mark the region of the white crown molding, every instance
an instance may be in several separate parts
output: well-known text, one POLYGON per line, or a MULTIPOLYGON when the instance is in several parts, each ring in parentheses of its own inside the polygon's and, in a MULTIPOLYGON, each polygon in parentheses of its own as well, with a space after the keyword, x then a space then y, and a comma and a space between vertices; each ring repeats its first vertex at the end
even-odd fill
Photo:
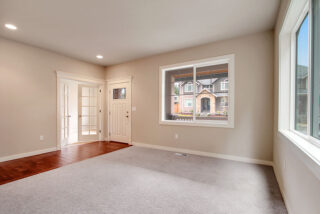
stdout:
POLYGON ((215 153, 198 151, 194 150, 184 149, 180 148, 163 146, 157 145, 145 144, 147 143, 132 142, 132 145, 140 147, 143 147, 156 149, 169 151, 176 152, 184 153, 202 156, 211 157, 222 159, 231 160, 235 161, 248 163, 255 164, 265 165, 269 166, 273 166, 273 162, 271 161, 256 159, 255 159, 244 157, 229 155, 215 153))
POLYGON ((71 73, 59 71, 57 69, 56 73, 58 78, 74 80, 79 81, 89 82, 94 83, 101 84, 105 84, 105 80, 103 79, 95 78, 88 76, 80 74, 75 73, 71 73))
POLYGON ((108 84, 116 83, 127 82, 131 82, 133 80, 133 76, 130 75, 128 76, 123 77, 119 78, 115 78, 107 79, 104 81, 108 84))
POLYGON ((53 147, 51 148, 50 148, 39 150, 34 151, 30 152, 17 154, 3 157, 0 157, 0 162, 1 162, 17 159, 31 156, 36 155, 37 155, 50 152, 59 150, 56 148, 58 147, 53 147))

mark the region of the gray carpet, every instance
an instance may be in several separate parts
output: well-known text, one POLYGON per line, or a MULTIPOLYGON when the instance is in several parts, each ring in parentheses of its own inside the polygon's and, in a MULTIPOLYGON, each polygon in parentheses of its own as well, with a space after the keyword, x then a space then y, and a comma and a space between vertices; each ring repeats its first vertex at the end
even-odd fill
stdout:
POLYGON ((239 214, 272 214, 287 213, 273 171, 271 167, 257 165, 191 155, 186 156, 178 156, 171 152, 135 147, 125 149, 93 158, 20 180, 0 186, 0 213, 10 214, 21 213, 27 214, 66 213, 71 214, 90 213, 129 213, 164 214, 179 213, 183 214, 196 213, 211 213, 218 214, 222 213, 239 214))

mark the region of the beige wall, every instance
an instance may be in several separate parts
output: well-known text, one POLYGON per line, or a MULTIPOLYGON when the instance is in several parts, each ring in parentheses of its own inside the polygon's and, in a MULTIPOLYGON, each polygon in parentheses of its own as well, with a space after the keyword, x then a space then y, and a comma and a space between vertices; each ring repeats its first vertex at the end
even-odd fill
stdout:
POLYGON ((47 51, 5 39, 0 37, 0 119, 0 157, 29 152, 49 148, 55 147, 57 142, 56 133, 56 70, 77 73, 97 78, 104 78, 104 68, 77 60, 66 57, 47 51), (40 135, 44 135, 44 141, 39 140, 40 135))
MULTIPOLYGON (((309 169, 306 163, 308 161, 313 164, 310 158, 306 156, 303 152, 287 139, 277 132, 278 126, 278 84, 275 83, 274 100, 274 154, 274 158, 275 170, 279 184, 285 197, 285 202, 290 213, 295 214, 307 213, 310 214, 320 214, 320 199, 319 195, 320 191, 320 181, 309 169)), ((278 83, 278 37, 290 0, 282 0, 281 7, 275 31, 275 69, 274 82, 278 83)))
POLYGON ((121 78, 129 75, 133 75, 132 96, 132 105, 137 107, 137 111, 132 113, 132 140, 136 142, 210 152, 267 160, 272 160, 273 101, 273 64, 274 54, 273 31, 268 31, 231 40, 223 41, 154 56, 109 67, 106 70, 106 79, 121 78), (158 121, 159 109, 159 66, 167 65, 223 55, 235 53, 235 127, 234 129, 159 125, 158 121), (179 140, 174 140, 174 133, 179 133, 179 140))

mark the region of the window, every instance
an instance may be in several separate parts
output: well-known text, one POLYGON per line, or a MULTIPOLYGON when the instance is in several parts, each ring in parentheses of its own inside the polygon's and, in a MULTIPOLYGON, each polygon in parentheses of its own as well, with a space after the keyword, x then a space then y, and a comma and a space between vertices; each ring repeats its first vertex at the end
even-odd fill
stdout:
POLYGON ((289 138, 293 142, 305 149, 312 155, 309 148, 310 143, 320 147, 320 59, 320 0, 302 0, 293 2, 291 8, 288 12, 279 37, 279 54, 280 58, 279 65, 279 131, 289 138), (303 11, 297 16, 297 11, 303 11), (303 7, 302 1, 306 2, 303 7), (309 144, 306 146, 303 144, 309 144))
POLYGON ((232 83, 234 76, 234 54, 210 59, 188 62, 172 66, 165 66, 160 68, 160 90, 161 94, 160 99, 161 106, 160 111, 160 124, 177 125, 211 126, 224 127, 233 127, 233 92, 232 83), (224 87, 227 90, 212 90, 215 88, 220 88, 221 81, 225 82, 224 87), (180 105, 175 99, 182 100, 180 105), (221 97, 223 97, 225 102, 221 102, 221 97), (232 90, 228 90, 230 81, 230 86, 232 90))
POLYGON ((189 83, 185 84, 184 88, 184 92, 191 93, 189 92, 193 92, 193 83, 189 83))
POLYGON ((192 107, 193 105, 193 101, 191 97, 191 99, 189 98, 190 99, 185 99, 184 102, 184 107, 192 107))
POLYGON ((207 89, 208 91, 213 92, 214 88, 213 90, 213 85, 203 85, 202 87, 203 89, 207 89))
POLYGON ((126 88, 115 88, 117 89, 113 89, 113 99, 126 99, 126 88))
POLYGON ((221 83, 221 90, 228 90, 228 80, 227 79, 223 81, 221 83))
POLYGON ((309 64, 309 24, 308 26, 309 20, 308 14, 304 19, 296 33, 296 49, 295 72, 295 117, 294 121, 295 129, 296 130, 305 134, 307 134, 308 124, 307 118, 308 110, 308 100, 309 92, 308 94, 309 64))

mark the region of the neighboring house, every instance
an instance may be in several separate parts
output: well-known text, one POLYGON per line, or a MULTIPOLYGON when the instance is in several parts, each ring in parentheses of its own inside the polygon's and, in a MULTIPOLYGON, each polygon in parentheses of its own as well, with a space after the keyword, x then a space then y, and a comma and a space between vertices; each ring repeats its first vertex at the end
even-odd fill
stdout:
POLYGON ((300 65, 298 65, 297 67, 296 92, 296 110, 297 108, 295 119, 296 117, 296 125, 299 130, 302 130, 307 131, 307 105, 306 105, 308 101, 308 67, 300 65))
MULTIPOLYGON (((198 80, 196 82, 196 112, 198 116, 223 115, 227 115, 228 109, 228 86, 229 86, 227 77, 223 77, 219 78, 215 78, 198 80)), ((194 91, 193 86, 193 82, 189 81, 181 81, 179 82, 175 82, 175 96, 173 96, 173 114, 182 115, 187 115, 193 113, 193 95, 194 91)))

